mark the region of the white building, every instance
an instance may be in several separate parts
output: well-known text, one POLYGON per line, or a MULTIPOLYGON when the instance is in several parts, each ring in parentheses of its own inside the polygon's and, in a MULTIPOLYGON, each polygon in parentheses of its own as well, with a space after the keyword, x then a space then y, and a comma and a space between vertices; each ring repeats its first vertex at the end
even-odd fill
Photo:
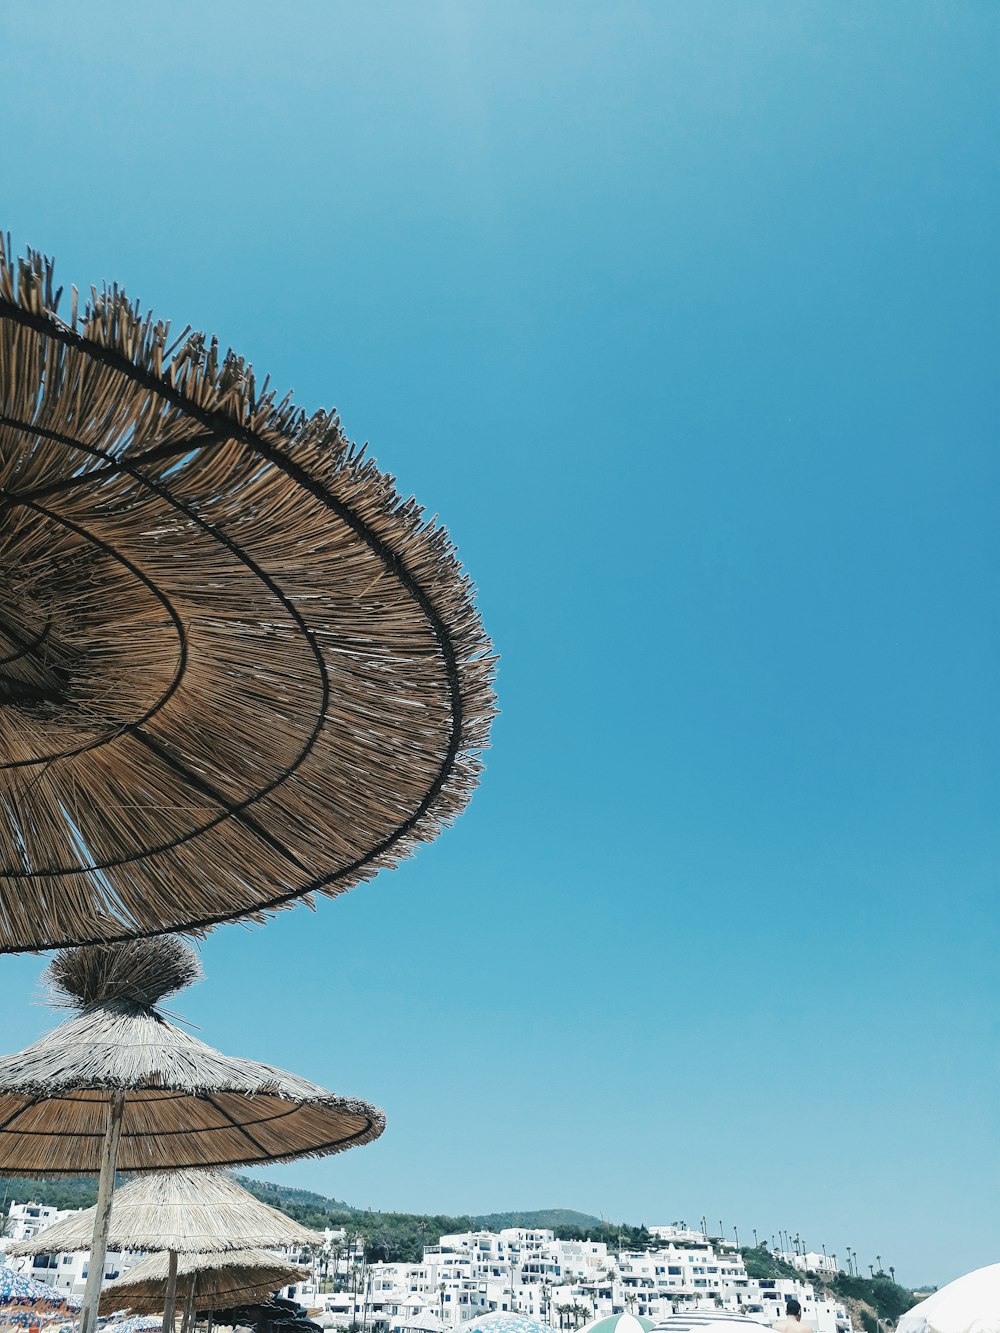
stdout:
MULTIPOLYGON (((79 1211, 71 1209, 61 1210, 31 1201, 23 1204, 11 1200, 0 1246, 4 1252, 3 1261, 13 1269, 54 1287, 64 1294, 75 1294, 79 1276, 87 1256, 83 1255, 42 1255, 14 1258, 7 1258, 6 1251, 13 1244, 32 1239, 43 1229, 79 1211)), ((119 1272, 118 1255, 107 1255, 109 1272, 119 1272)))
MULTIPOLYGON (((784 1316, 786 1299, 793 1297, 803 1306, 803 1333, 849 1333, 850 1323, 843 1306, 816 1293, 805 1273, 833 1271, 817 1261, 833 1262, 822 1255, 783 1256, 790 1262, 797 1257, 802 1278, 754 1279, 748 1276, 741 1254, 732 1247, 675 1224, 653 1229, 660 1244, 646 1252, 610 1252, 605 1242, 557 1240, 551 1230, 518 1228, 450 1234, 425 1247, 419 1263, 365 1263, 362 1242, 342 1231, 327 1231, 325 1253, 316 1261, 314 1276, 294 1288, 296 1297, 311 1308, 322 1307, 333 1326, 365 1325, 369 1333, 402 1333, 416 1323, 453 1331, 476 1317, 496 1311, 518 1313, 559 1328, 626 1312, 659 1320, 690 1311, 746 1313, 768 1324, 784 1316), (337 1291, 322 1291, 331 1282, 337 1291)), ((88 1253, 32 1256, 11 1264, 67 1294, 83 1295, 89 1266, 88 1253)), ((42 1227, 70 1214, 32 1204, 12 1205, 6 1228, 19 1239, 31 1239, 42 1227)), ((131 1269, 140 1254, 111 1252, 106 1256, 105 1281, 110 1281, 131 1269)), ((309 1263, 308 1255, 290 1254, 294 1261, 309 1263)))
POLYGON ((813 1252, 800 1253, 794 1252, 775 1252, 776 1256, 797 1270, 806 1273, 814 1273, 833 1276, 837 1271, 837 1266, 835 1260, 824 1253, 820 1254, 813 1252))
POLYGON ((9 1206, 6 1225, 2 1229, 4 1238, 9 1244, 31 1239, 41 1230, 74 1214, 77 1210, 60 1210, 33 1202, 20 1204, 12 1200, 9 1206))
POLYGON ((439 1244, 425 1247, 419 1263, 377 1263, 353 1272, 342 1283, 351 1287, 319 1298, 331 1319, 339 1328, 361 1323, 374 1333, 398 1333, 421 1324, 455 1330, 478 1316, 496 1311, 518 1313, 557 1327, 574 1326, 589 1319, 628 1312, 657 1319, 692 1310, 751 1314, 766 1325, 784 1316, 786 1299, 794 1296, 803 1307, 803 1333, 847 1333, 851 1325, 842 1306, 817 1295, 811 1283, 797 1279, 755 1280, 748 1275, 741 1255, 733 1247, 710 1242, 702 1233, 670 1239, 652 1251, 610 1253, 603 1242, 556 1240, 552 1231, 511 1229, 495 1233, 481 1231, 440 1236, 439 1244))
POLYGON ((657 1239, 667 1242, 672 1241, 685 1241, 702 1242, 708 1239, 705 1232, 688 1228, 683 1222, 668 1225, 652 1226, 648 1228, 650 1234, 657 1239))

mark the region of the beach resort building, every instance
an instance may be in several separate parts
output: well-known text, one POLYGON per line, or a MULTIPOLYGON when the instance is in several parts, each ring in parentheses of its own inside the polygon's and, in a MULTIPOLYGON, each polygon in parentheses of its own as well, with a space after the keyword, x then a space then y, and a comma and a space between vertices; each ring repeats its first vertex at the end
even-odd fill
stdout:
MULTIPOLYGON (((658 1247, 647 1251, 611 1250, 602 1241, 557 1239, 551 1230, 516 1228, 442 1235, 436 1244, 426 1246, 418 1263, 366 1263, 362 1241, 341 1231, 327 1231, 324 1251, 317 1257, 293 1253, 289 1259, 313 1264, 313 1278, 285 1291, 316 1311, 329 1327, 366 1333, 447 1333, 491 1313, 511 1313, 559 1329, 574 1329, 591 1320, 624 1314, 657 1321, 703 1311, 723 1316, 741 1314, 769 1324, 784 1316, 786 1299, 794 1296, 803 1306, 803 1333, 850 1333, 850 1321, 843 1307, 815 1290, 805 1273, 830 1270, 815 1262, 827 1257, 803 1254, 802 1278, 754 1279, 749 1276, 740 1253, 731 1246, 676 1226, 655 1229, 658 1247)), ((87 1252, 11 1259, 10 1264, 69 1295, 82 1296, 90 1263, 87 1252)), ((30 1204, 12 1204, 5 1228, 12 1240, 30 1238, 43 1227, 69 1214, 30 1204)), ((135 1252, 109 1253, 104 1267, 107 1282, 127 1272, 141 1256, 135 1252)))
POLYGON ((4 1240, 14 1243, 33 1238, 39 1231, 73 1214, 76 1210, 61 1210, 33 1202, 23 1203, 11 1202, 8 1209, 6 1224, 1 1228, 4 1240))
POLYGON ((347 1289, 311 1296, 336 1327, 356 1325, 373 1333, 441 1333, 488 1314, 508 1312, 558 1328, 573 1328, 592 1319, 627 1313, 656 1320, 694 1311, 712 1311, 723 1317, 743 1313, 767 1325, 784 1316, 786 1299, 796 1297, 803 1307, 803 1333, 848 1333, 850 1322, 844 1307, 818 1293, 807 1279, 751 1279, 737 1250, 711 1242, 700 1232, 688 1238, 674 1237, 649 1252, 610 1252, 603 1242, 557 1240, 550 1230, 481 1232, 440 1236, 438 1244, 425 1247, 419 1263, 376 1263, 362 1269, 342 1265, 335 1284, 347 1289))
POLYGON ((789 1252, 780 1252, 777 1257, 783 1260, 795 1269, 804 1273, 814 1273, 833 1276, 837 1271, 836 1260, 824 1253, 808 1252, 803 1253, 789 1252))
MULTIPOLYGON (((0 1259, 16 1271, 22 1272, 36 1281, 48 1284, 64 1295, 82 1297, 89 1272, 90 1251, 15 1257, 0 1254, 0 1259)), ((104 1282, 110 1282, 126 1273, 143 1256, 138 1251, 108 1251, 105 1257, 104 1282)), ((9 1237, 8 1244, 23 1237, 9 1237)), ((69 1214, 63 1212, 56 1221, 69 1214)))
POLYGON ((688 1228, 684 1222, 676 1222, 669 1225, 652 1226, 648 1228, 650 1234, 659 1240, 666 1242, 705 1242, 708 1238, 704 1231, 688 1228))

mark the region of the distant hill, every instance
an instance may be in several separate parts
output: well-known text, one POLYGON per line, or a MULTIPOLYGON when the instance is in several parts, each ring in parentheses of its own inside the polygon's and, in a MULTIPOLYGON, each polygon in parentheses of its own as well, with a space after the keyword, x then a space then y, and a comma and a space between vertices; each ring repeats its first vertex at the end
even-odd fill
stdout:
POLYGON ((234 1178, 245 1188, 256 1197, 274 1207, 287 1211, 289 1204, 297 1208, 323 1212, 356 1213, 361 1211, 342 1201, 309 1190, 291 1187, 254 1179, 237 1173, 234 1178))
POLYGON ((542 1229, 556 1230, 567 1227, 583 1230, 602 1227, 601 1218, 569 1209, 542 1209, 522 1212, 501 1212, 475 1216, 471 1219, 477 1229, 497 1231, 509 1228, 542 1229))
MULTIPOLYGON (((309 1215, 328 1214, 339 1217, 346 1215, 357 1218, 388 1217, 426 1217, 428 1221, 447 1221, 446 1217, 426 1215, 373 1212, 315 1192, 256 1180, 237 1174, 238 1182, 260 1199, 295 1216, 302 1212, 309 1215)), ((510 1227, 553 1229, 572 1227, 582 1229, 602 1227, 600 1218, 571 1209, 539 1209, 535 1210, 497 1212, 479 1215, 465 1215, 451 1219, 458 1225, 454 1229, 481 1229, 498 1231, 510 1227)))
POLYGON ((424 1245, 436 1243, 440 1235, 477 1229, 498 1230, 508 1227, 545 1228, 564 1233, 599 1231, 604 1224, 596 1217, 570 1209, 547 1209, 499 1212, 479 1215, 429 1215, 365 1210, 311 1191, 287 1187, 239 1175, 235 1178, 255 1196, 287 1213, 302 1224, 315 1229, 342 1228, 350 1235, 362 1239, 370 1261, 415 1262, 421 1257, 424 1245))
MULTIPOLYGON (((363 1240, 371 1258, 418 1260, 425 1244, 435 1243, 441 1234, 475 1229, 498 1230, 514 1227, 588 1231, 601 1229, 603 1223, 596 1217, 570 1209, 545 1209, 456 1216, 380 1212, 358 1208, 345 1202, 313 1191, 254 1179, 237 1173, 236 1180, 254 1196, 312 1228, 341 1227, 363 1240)), ((96 1202, 96 1181, 89 1176, 49 1181, 0 1176, 0 1212, 5 1213, 10 1200, 31 1201, 58 1208, 86 1208, 96 1202)))
POLYGON ((21 1203, 32 1201, 60 1209, 85 1208, 96 1203, 97 1185, 96 1179, 91 1177, 77 1177, 47 1181, 43 1180, 0 1176, 0 1212, 5 1216, 12 1200, 21 1203))

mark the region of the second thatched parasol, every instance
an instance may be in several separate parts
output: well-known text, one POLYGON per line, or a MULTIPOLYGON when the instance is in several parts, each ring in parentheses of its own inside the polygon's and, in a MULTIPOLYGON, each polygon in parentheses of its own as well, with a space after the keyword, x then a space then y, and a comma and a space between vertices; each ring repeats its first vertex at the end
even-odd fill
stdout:
MULTIPOLYGON (((220 1258, 262 1246, 310 1248, 323 1244, 323 1236, 257 1199, 233 1179, 216 1172, 190 1170, 143 1175, 128 1182, 113 1196, 106 1240, 113 1249, 163 1254, 164 1280, 160 1303, 154 1308, 163 1310, 163 1333, 171 1333, 182 1257, 215 1255, 220 1258)), ((101 1214, 96 1207, 62 1220, 10 1249, 15 1257, 33 1254, 71 1252, 89 1248, 101 1214)), ((187 1284, 186 1295, 193 1295, 194 1284, 187 1284)))
POLYGON ((81 1318, 81 1333, 89 1333, 95 1321, 110 1222, 115 1170, 142 1172, 184 1167, 239 1165, 330 1154, 373 1140, 384 1130, 384 1113, 365 1102, 336 1095, 275 1067, 225 1056, 167 1020, 155 1007, 156 1002, 200 976, 200 967, 191 947, 171 937, 62 951, 48 967, 46 977, 56 996, 81 1012, 20 1053, 0 1058, 0 1173, 19 1175, 100 1174, 90 1269, 81 1318))
MULTIPOLYGON (((307 1248, 323 1244, 323 1235, 300 1224, 286 1214, 259 1200, 229 1175, 213 1171, 189 1170, 142 1175, 129 1180, 114 1193, 108 1238, 113 1249, 184 1255, 209 1254, 224 1255, 252 1248, 307 1248)), ((8 1252, 15 1257, 86 1250, 91 1245, 97 1209, 93 1207, 66 1218, 11 1246, 8 1252)))

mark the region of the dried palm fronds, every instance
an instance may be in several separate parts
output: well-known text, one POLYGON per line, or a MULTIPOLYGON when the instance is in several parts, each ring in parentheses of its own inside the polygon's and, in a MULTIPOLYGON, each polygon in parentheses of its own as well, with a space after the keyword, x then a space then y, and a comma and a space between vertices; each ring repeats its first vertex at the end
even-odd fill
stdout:
POLYGON ((153 945, 143 939, 116 944, 64 949, 55 955, 43 974, 53 1006, 79 1008, 112 1000, 120 1000, 150 1008, 158 1001, 198 981, 203 975, 199 960, 191 948, 175 937, 162 937, 153 945))
POLYGON ((124 1092, 122 1136, 116 1164, 123 1171, 246 1164, 333 1153, 371 1141, 384 1130, 385 1114, 362 1100, 337 1096, 306 1080, 266 1064, 224 1055, 167 1019, 149 1004, 154 995, 172 992, 201 971, 192 949, 174 939, 160 937, 110 946, 91 946, 62 953, 47 970, 50 984, 76 993, 86 1006, 22 1052, 0 1058, 0 1173, 46 1175, 95 1173, 99 1170, 111 1098, 124 1092))
MULTIPOLYGON (((207 1171, 179 1171, 149 1174, 131 1180, 117 1190, 112 1203, 109 1241, 112 1249, 181 1254, 223 1254, 255 1247, 306 1247, 323 1243, 323 1236, 260 1201, 225 1174, 207 1171)), ((96 1210, 92 1208, 47 1227, 30 1239, 8 1248, 14 1256, 86 1250, 90 1247, 96 1210)))
MULTIPOLYGON (((261 1249, 252 1249, 223 1254, 185 1254, 180 1257, 177 1268, 176 1296, 182 1306, 187 1302, 194 1286, 194 1309, 224 1309, 261 1302, 281 1288, 303 1280, 311 1274, 309 1269, 261 1249)), ((168 1256, 163 1253, 149 1255, 141 1260, 125 1275, 104 1287, 99 1304, 100 1314, 106 1315, 123 1308, 142 1314, 163 1311, 168 1283, 168 1256)))
POLYGON ((35 253, 15 262, 0 245, 0 915, 0 952, 112 940, 180 927, 200 932, 223 920, 262 915, 313 893, 335 895, 399 860, 457 816, 474 788, 494 706, 490 648, 452 544, 345 436, 336 415, 306 416, 256 383, 250 366, 197 334, 177 339, 113 287, 62 322, 50 264, 35 253))

